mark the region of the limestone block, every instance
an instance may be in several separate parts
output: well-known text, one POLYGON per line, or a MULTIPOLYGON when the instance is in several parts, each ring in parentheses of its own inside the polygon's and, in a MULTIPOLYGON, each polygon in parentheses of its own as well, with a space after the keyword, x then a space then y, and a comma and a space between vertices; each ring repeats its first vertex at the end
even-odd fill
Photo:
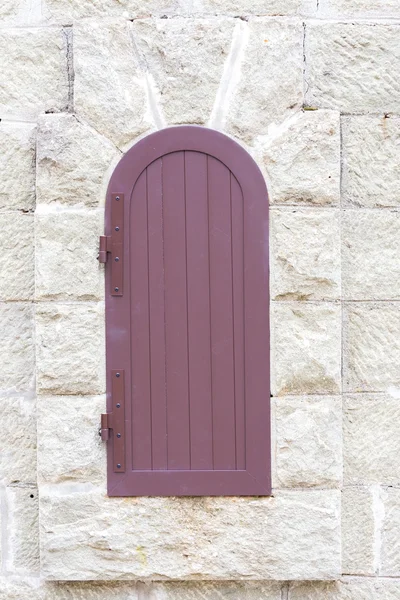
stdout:
POLYGON ((34 577, 24 578, 20 577, 0 576, 0 600, 44 600, 45 596, 44 591, 44 586, 39 578, 34 577))
POLYGON ((192 13, 211 14, 230 14, 234 16, 249 15, 268 15, 272 16, 289 15, 296 15, 313 16, 316 12, 316 4, 314 0, 222 0, 194 0, 191 11, 192 13))
POLYGON ((343 158, 342 187, 344 204, 349 206, 378 207, 398 207, 400 203, 400 175, 398 167, 400 160, 400 119, 395 117, 388 118, 384 116, 378 117, 362 115, 342 118, 343 158))
POLYGON ((275 437, 276 451, 277 487, 310 487, 314 486, 329 487, 336 487, 341 483, 342 475, 341 397, 330 397, 316 396, 314 397, 295 397, 274 399, 274 408, 276 428, 275 437))
POLYGON ((351 2, 348 0, 319 0, 318 17, 328 17, 357 18, 400 18, 400 6, 397 0, 351 0, 351 2))
POLYGON ((61 28, 42 27, 44 28, 0 29, 0 77, 3 83, 0 92, 0 118, 5 118, 9 116, 23 120, 27 118, 34 119, 42 112, 57 112, 67 110, 69 101, 68 96, 69 90, 67 68, 66 40, 61 28))
POLYGON ((200 575, 205 580, 228 579, 328 579, 337 577, 340 571, 339 494, 336 490, 281 492, 270 498, 203 498, 107 498, 102 489, 96 489, 90 484, 79 484, 75 486, 42 486, 40 496, 41 505, 40 512, 42 572, 45 578, 62 580, 163 579, 198 579, 200 575))
POLYGON ((327 393, 339 393, 341 378, 340 372, 341 354, 341 313, 340 306, 332 304, 278 303, 273 306, 272 317, 272 342, 271 346, 272 380, 272 388, 274 395, 327 393))
POLYGON ((32 124, 7 122, 1 121, 0 126, 0 210, 22 210, 27 211, 33 209, 35 202, 35 150, 36 126, 32 124))
POLYGON ((37 317, 36 326, 37 350, 37 382, 38 388, 41 393, 66 395, 71 394, 97 394, 104 393, 105 387, 104 359, 105 355, 104 328, 104 309, 102 304, 76 304, 60 305, 48 304, 38 305, 36 313, 37 317))
POLYGON ((399 283, 400 279, 400 265, 398 255, 398 249, 400 245, 400 216, 398 212, 387 210, 383 211, 358 209, 344 211, 342 222, 342 236, 343 294, 346 299, 357 300, 396 300, 400 299, 399 283))
POLYGON ((143 584, 140 586, 141 598, 148 600, 215 600, 218 598, 232 600, 281 600, 281 583, 264 581, 254 582, 245 581, 207 582, 201 582, 166 582, 150 584, 143 584))
POLYGON ((271 296, 277 300, 332 300, 340 298, 341 275, 340 254, 340 216, 339 211, 334 209, 323 210, 316 209, 275 209, 271 211, 271 223, 270 227, 271 243, 270 255, 271 269, 271 296))
POLYGON ((180 18, 169 20, 137 20, 132 24, 134 39, 143 64, 155 86, 160 109, 168 124, 181 123, 205 124, 211 113, 222 76, 225 62, 230 50, 235 20, 226 18, 210 19, 191 19, 180 18))
POLYGON ((184 13, 186 12, 186 0, 147 0, 144 2, 141 0, 92 0, 89 2, 82 2, 82 0, 44 0, 47 18, 52 22, 72 23, 82 18, 126 17, 125 18, 143 17, 152 15, 165 16, 184 13))
POLYGON ((6 564, 6 571, 18 574, 31 575, 40 571, 39 548, 39 525, 38 521, 39 515, 38 493, 36 488, 28 487, 10 487, 6 489, 7 515, 8 553, 6 564))
POLYGON ((317 22, 307 25, 305 41, 306 63, 306 102, 310 107, 331 108, 348 113, 373 112, 377 113, 400 112, 400 46, 398 42, 398 26, 378 23, 331 23, 317 22))
POLYGON ((344 574, 374 575, 375 524, 374 519, 373 494, 369 488, 344 488, 342 495, 342 569, 344 574))
POLYGON ((46 115, 40 119, 38 130, 37 163, 37 203, 48 203, 57 202, 74 205, 83 203, 87 206, 97 207, 104 200, 105 188, 103 182, 105 174, 112 163, 116 162, 120 155, 112 143, 86 124, 79 121, 74 115, 66 114, 58 115, 46 115))
POLYGON ((259 138, 257 149, 264 167, 268 175, 270 199, 272 203, 324 205, 338 205, 340 201, 340 115, 335 111, 320 110, 314 111, 298 112, 275 128, 271 128, 270 134, 259 138))
POLYGON ((2 434, 0 438, 0 482, 4 485, 16 483, 36 483, 36 404, 31 394, 22 395, 10 394, 0 397, 0 421, 2 425, 2 434))
POLYGON ((99 237, 103 232, 103 210, 87 210, 47 211, 46 207, 42 205, 43 211, 36 212, 36 299, 95 300, 103 298, 104 278, 104 268, 97 262, 99 237))
POLYGON ((381 491, 381 497, 384 504, 384 516, 381 531, 381 552, 380 575, 385 576, 389 576, 400 577, 400 489, 390 487, 381 491))
POLYGON ((31 305, 17 304, 0 304, 0 331, 2 332, 0 350, 0 390, 20 391, 32 389, 34 382, 35 356, 34 352, 33 329, 33 309, 31 305))
POLYGON ((0 269, 0 301, 11 300, 28 300, 33 298, 34 290, 34 222, 33 215, 26 215, 14 212, 15 213, 0 213, 0 227, 1 231, 0 242, 0 254, 1 258, 0 269))
POLYGON ((234 95, 227 119, 226 128, 228 132, 246 142, 251 144, 256 136, 266 134, 270 125, 274 123, 280 123, 302 105, 303 99, 303 32, 302 23, 268 18, 254 18, 249 21, 248 41, 243 51, 244 55, 239 66, 241 77, 234 95))
POLYGON ((344 577, 341 581, 333 583, 308 582, 304 583, 294 583, 290 584, 289 595, 289 600, 391 600, 398 600, 400 593, 400 581, 391 579, 367 578, 360 578, 354 577, 348 578, 344 577))
POLYGON ((400 360, 400 308, 397 304, 383 303, 365 303, 361 304, 349 304, 344 314, 344 383, 346 391, 351 392, 374 391, 384 391, 392 386, 400 388, 400 373, 398 367, 400 360))
POLYGON ((38 478, 40 482, 45 483, 77 481, 85 482, 89 481, 93 484, 100 484, 106 482, 106 466, 105 445, 98 434, 100 425, 100 414, 105 412, 105 397, 101 396, 90 397, 84 396, 71 396, 55 397, 41 396, 38 400, 38 478))
POLYGON ((78 118, 82 117, 95 129, 119 147, 131 145, 134 139, 153 126, 146 100, 146 82, 144 74, 140 71, 131 35, 131 23, 122 20, 114 21, 83 21, 74 24, 74 67, 75 71, 74 104, 78 118))

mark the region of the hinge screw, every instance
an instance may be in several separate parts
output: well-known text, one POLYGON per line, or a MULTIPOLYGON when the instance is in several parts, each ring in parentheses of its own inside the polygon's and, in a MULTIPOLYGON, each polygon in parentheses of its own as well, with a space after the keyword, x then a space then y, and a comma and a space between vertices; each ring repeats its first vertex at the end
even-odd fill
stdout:
POLYGON ((120 377, 120 373, 118 371, 116 374, 116 377, 120 377))
POLYGON ((118 196, 116 196, 116 201, 119 201, 120 199, 120 197, 118 196))
POLYGON ((118 227, 119 226, 115 227, 115 231, 119 231, 121 229, 118 227))
POLYGON ((118 408, 120 408, 121 405, 119 404, 121 403, 117 403, 116 406, 118 408))
POLYGON ((117 438, 121 438, 121 433, 117 433, 117 438))
POLYGON ((117 464, 117 468, 121 468, 121 464, 117 464))
POLYGON ((119 261, 119 257, 115 257, 115 262, 118 262, 119 261))
POLYGON ((118 289, 120 288, 116 287, 114 288, 115 292, 118 292, 120 290, 118 289))

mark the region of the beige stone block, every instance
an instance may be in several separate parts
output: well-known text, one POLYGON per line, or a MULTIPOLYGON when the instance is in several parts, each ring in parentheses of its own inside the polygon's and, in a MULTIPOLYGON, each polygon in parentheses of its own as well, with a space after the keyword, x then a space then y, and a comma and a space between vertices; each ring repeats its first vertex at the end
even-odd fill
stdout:
POLYGON ((90 2, 79 0, 43 0, 47 18, 52 22, 73 23, 83 18, 102 19, 102 18, 119 17, 129 18, 146 17, 153 15, 158 16, 172 16, 178 14, 183 14, 187 12, 187 4, 186 0, 145 0, 145 3, 141 0, 91 0, 90 2))
POLYGON ((146 68, 150 82, 154 81, 157 97, 161 112, 168 124, 205 124, 211 114, 224 68, 230 50, 235 20, 226 18, 208 19, 191 19, 179 18, 170 20, 166 19, 137 20, 133 24, 133 33, 135 42, 142 61, 146 68))
POLYGON ((206 580, 229 579, 328 579, 337 577, 340 571, 339 494, 336 490, 314 491, 280 492, 269 498, 123 498, 107 498, 102 490, 96 490, 89 483, 75 486, 42 486, 40 495, 41 505, 40 511, 42 575, 47 578, 63 580, 80 579, 198 579, 199 575, 206 580))
POLYGON ((343 158, 342 187, 344 204, 348 206, 360 206, 369 208, 380 207, 398 207, 400 203, 400 174, 398 166, 400 161, 400 119, 396 117, 362 115, 342 118, 343 158))
POLYGON ((342 442, 341 419, 341 397, 330 397, 316 396, 314 397, 299 397, 275 398, 273 402, 275 421, 275 449, 276 455, 277 487, 310 487, 314 486, 329 487, 337 487, 342 481, 342 442))
POLYGON ((32 124, 7 122, 1 121, 0 126, 0 210, 22 210, 27 211, 34 208, 35 200, 35 160, 36 126, 32 124))
POLYGON ((0 89, 0 118, 5 118, 9 116, 23 120, 27 118, 34 119, 42 112, 56 112, 68 110, 69 96, 67 65, 67 45, 66 38, 61 28, 44 27, 40 28, 0 29, 0 77, 3 83, 0 89))
POLYGON ((254 15, 266 15, 275 16, 296 15, 313 16, 316 12, 316 4, 314 0, 216 0, 194 0, 191 11, 196 14, 229 14, 233 16, 254 15))
POLYGON ((30 304, 0 304, 0 331, 2 332, 0 350, 0 390, 18 391, 31 389, 34 384, 35 357, 33 335, 33 308, 30 304))
POLYGON ((397 0, 350 0, 319 0, 319 7, 318 16, 325 18, 335 18, 339 17, 344 18, 400 18, 400 6, 397 0))
POLYGON ((74 394, 100 394, 105 392, 105 372, 104 309, 102 304, 76 304, 63 305, 45 304, 37 306, 36 338, 37 344, 37 380, 38 390, 42 393, 62 395, 74 394))
POLYGON ((400 581, 398 580, 371 578, 344 577, 341 581, 330 583, 315 582, 295 583, 290 584, 289 596, 290 600, 398 600, 400 593, 400 581))
POLYGON ((85 123, 79 121, 74 115, 68 114, 46 115, 39 120, 37 155, 37 203, 50 203, 54 202, 73 205, 84 203, 87 206, 96 207, 104 201, 105 188, 104 183, 105 174, 112 164, 118 160, 120 154, 112 143, 85 123))
POLYGON ((147 600, 215 600, 219 598, 230 600, 281 600, 281 583, 264 581, 256 582, 242 581, 210 582, 202 581, 200 582, 166 582, 150 584, 141 584, 140 591, 147 600))
POLYGON ((122 19, 117 21, 108 19, 99 21, 87 20, 78 21, 74 27, 74 67, 75 71, 74 104, 78 118, 82 117, 96 130, 121 148, 132 144, 136 137, 143 134, 153 125, 146 98, 146 77, 140 70, 133 43, 131 23, 122 19))
POLYGON ((36 213, 36 298, 40 300, 47 299, 80 300, 97 300, 102 298, 104 293, 104 269, 98 262, 99 235, 103 233, 103 210, 85 210, 47 211, 45 207, 39 207, 45 209, 36 213))
POLYGON ((374 500, 373 493, 369 488, 344 488, 342 495, 342 570, 344 574, 363 575, 369 575, 373 576, 375 573, 375 558, 374 554, 375 546, 375 529, 374 508, 373 504, 374 500))
POLYGON ((331 304, 291 303, 275 303, 272 309, 272 341, 271 345, 272 371, 272 388, 274 395, 297 394, 323 394, 336 393, 340 392, 341 376, 341 310, 339 305, 331 304))
POLYGON ((275 209, 270 212, 271 223, 270 227, 271 243, 270 253, 271 271, 271 296, 276 300, 334 300, 340 298, 341 280, 340 247, 340 215, 338 210, 304 209, 275 209))
POLYGON ((270 200, 273 204, 338 205, 340 201, 340 118, 338 112, 325 110, 298 112, 275 128, 271 128, 270 134, 262 137, 258 140, 257 148, 262 164, 268 175, 270 200))
POLYGON ((39 545, 39 514, 38 493, 36 488, 28 487, 8 487, 6 491, 7 513, 7 522, 8 552, 6 564, 6 570, 14 574, 25 575, 32 575, 40 572, 39 545))
POLYGON ((344 385, 347 392, 384 391, 391 387, 400 387, 400 375, 398 367, 400 360, 400 306, 395 303, 375 303, 347 304, 344 316, 344 385))
POLYGON ((0 396, 0 421, 2 425, 2 434, 0 438, 0 482, 4 485, 9 485, 15 483, 36 483, 36 477, 36 403, 30 394, 22 395, 12 394, 0 396))
POLYGON ((398 255, 398 250, 400 246, 400 214, 394 211, 387 210, 383 211, 358 209, 344 211, 342 222, 343 295, 348 300, 395 300, 400 299, 400 263, 398 255))
POLYGON ((306 66, 305 78, 306 82, 306 102, 309 106, 321 108, 330 108, 351 114, 363 112, 399 112, 400 104, 400 59, 399 26, 380 23, 348 23, 316 22, 306 26, 305 46, 306 66))
POLYGON ((0 254, 1 258, 0 269, 0 301, 11 300, 28 300, 33 298, 34 292, 34 222, 33 215, 26 215, 14 212, 15 213, 0 213, 0 227, 1 231, 0 242, 0 254))
POLYGON ((382 512, 381 541, 381 556, 379 574, 383 576, 400 577, 400 489, 391 487, 381 491, 381 498, 384 505, 382 512))
POLYGON ((105 412, 105 396, 90 397, 84 396, 61 396, 56 397, 40 396, 38 400, 38 478, 40 482, 45 483, 78 481, 94 484, 103 484, 106 480, 106 445, 101 440, 99 433, 101 413, 105 412))
POLYGON ((243 50, 244 55, 239 66, 241 76, 233 96, 232 103, 227 117, 226 128, 231 134, 248 143, 253 143, 256 136, 267 134, 269 125, 279 123, 299 109, 303 102, 303 30, 302 23, 289 20, 278 20, 270 18, 254 18, 249 21, 248 41, 243 50))

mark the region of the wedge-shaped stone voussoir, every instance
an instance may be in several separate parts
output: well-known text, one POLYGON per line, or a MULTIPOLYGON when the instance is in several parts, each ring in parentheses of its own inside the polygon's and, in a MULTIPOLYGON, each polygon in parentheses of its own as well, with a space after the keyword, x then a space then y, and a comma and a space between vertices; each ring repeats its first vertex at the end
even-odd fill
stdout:
POLYGON ((342 568, 344 573, 356 575, 368 575, 373 576, 375 573, 375 517, 378 489, 355 487, 346 487, 342 492, 342 568))
POLYGON ((27 211, 33 209, 35 202, 35 159, 36 125, 2 121, 0 125, 0 210, 23 210, 27 211))
POLYGON ((1 333, 0 358, 1 369, 0 370, 0 390, 19 391, 31 390, 34 384, 35 362, 35 357, 33 333, 33 306, 16 303, 4 304, 0 305, 0 329, 1 333))
POLYGON ((39 547, 39 527, 38 520, 39 516, 38 493, 36 488, 32 487, 8 487, 6 491, 7 515, 8 545, 8 550, 6 562, 6 571, 20 575, 32 575, 40 572, 39 547))
POLYGON ((330 17, 335 18, 339 17, 346 18, 400 18, 400 5, 397 0, 384 0, 380 1, 374 0, 352 0, 350 3, 349 0, 319 0, 319 17, 330 17))
POLYGON ((0 90, 0 118, 5 118, 9 116, 23 120, 27 118, 33 119, 43 112, 58 112, 67 110, 69 106, 69 90, 67 66, 67 42, 62 28, 45 27, 38 28, 0 29, 0 76, 2 83, 0 90))
POLYGON ((364 578, 350 577, 344 577, 341 581, 333 583, 311 582, 290 584, 289 593, 290 600, 386 600, 397 600, 400 595, 400 580, 388 579, 382 579, 375 577, 364 578))
POLYGON ((0 228, 1 232, 0 243, 0 254, 1 258, 0 269, 0 300, 3 301, 29 300, 33 299, 34 291, 34 220, 32 214, 27 215, 16 212, 8 213, 0 213, 0 228))
POLYGON ((36 450, 36 404, 32 393, 18 395, 12 394, 3 395, 0 400, 0 421, 2 425, 2 434, 0 438, 0 483, 6 486, 17 483, 27 483, 32 484, 36 482, 36 465, 37 461, 36 450))
POLYGON ((399 25, 369 23, 331 23, 318 22, 307 25, 305 41, 306 65, 306 103, 311 107, 330 108, 351 114, 365 112, 385 113, 386 112, 400 112, 400 64, 399 25))
POLYGON ((42 573, 46 578, 63 580, 82 579, 198 579, 200 572, 203 579, 329 579, 336 578, 340 572, 339 493, 335 490, 315 491, 281 492, 270 498, 161 498, 109 499, 99 490, 87 484, 86 488, 78 485, 75 492, 55 486, 41 486, 41 549, 42 573))

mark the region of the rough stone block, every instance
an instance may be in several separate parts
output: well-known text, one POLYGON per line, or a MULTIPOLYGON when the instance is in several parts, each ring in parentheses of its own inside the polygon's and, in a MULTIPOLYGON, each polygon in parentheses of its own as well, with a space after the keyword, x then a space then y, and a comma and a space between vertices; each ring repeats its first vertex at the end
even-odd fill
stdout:
POLYGON ((272 388, 274 395, 297 394, 312 394, 319 393, 323 394, 336 393, 340 392, 341 372, 341 313, 340 306, 332 304, 278 303, 273 306, 272 317, 272 342, 271 346, 272 378, 272 388))
POLYGON ((196 14, 198 13, 205 14, 229 14, 233 16, 254 15, 266 15, 275 16, 296 15, 313 16, 316 12, 316 2, 313 0, 234 0, 194 0, 191 11, 196 14))
POLYGON ((400 489, 390 487, 381 491, 381 497, 384 504, 384 516, 381 531, 381 557, 379 574, 385 576, 400 577, 400 489))
POLYGON ((45 12, 47 18, 53 22, 72 23, 82 18, 90 18, 97 19, 115 17, 125 17, 129 18, 151 16, 149 15, 170 16, 186 12, 186 0, 146 0, 146 2, 139 0, 92 0, 89 2, 83 2, 79 0, 44 0, 45 12))
POLYGON ((133 23, 133 35, 141 60, 147 71, 150 82, 154 81, 157 92, 154 102, 159 102, 160 110, 168 124, 177 123, 204 124, 210 116, 216 97, 223 71, 230 50, 235 20, 226 18, 210 19, 178 19, 165 20, 138 20, 133 23))
POLYGON ((338 210, 323 210, 316 209, 274 209, 271 213, 271 225, 270 229, 271 241, 270 255, 271 269, 271 296, 276 300, 332 300, 340 298, 341 276, 340 253, 340 215, 338 210))
POLYGON ((319 110, 315 111, 298 112, 279 126, 271 129, 270 134, 259 138, 257 148, 260 160, 268 175, 270 200, 273 204, 338 205, 340 201, 340 116, 336 111, 319 110))
POLYGON ((227 131, 248 143, 253 143, 255 136, 267 134, 270 124, 280 123, 302 105, 303 99, 303 28, 301 22, 268 18, 255 18, 249 21, 248 41, 243 50, 243 58, 237 66, 241 74, 229 111, 226 124, 227 131))
POLYGON ((103 298, 104 280, 104 269, 97 262, 99 238, 103 228, 103 210, 97 211, 77 210, 55 211, 46 211, 47 207, 42 205, 41 210, 36 212, 36 299, 95 300, 103 298))
POLYGON ((74 115, 63 114, 61 115, 46 115, 40 119, 38 130, 37 161, 37 203, 44 203, 58 202, 71 205, 82 204, 95 207, 102 203, 105 192, 104 177, 111 164, 117 161, 120 155, 113 144, 86 124, 79 121, 74 115))
POLYGON ((0 482, 4 485, 9 485, 15 483, 36 483, 36 404, 31 394, 22 395, 10 394, 0 396, 0 421, 2 425, 2 434, 0 438, 0 482))
POLYGON ((375 558, 374 554, 375 544, 375 525, 373 501, 374 501, 372 490, 365 488, 345 488, 342 493, 342 569, 343 573, 357 575, 375 575, 375 558))
POLYGON ((105 372, 104 361, 105 353, 104 330, 104 309, 102 304, 76 304, 60 305, 44 304, 37 307, 36 335, 37 345, 37 381, 38 389, 41 393, 65 395, 72 394, 100 394, 105 392, 105 372))
POLYGON ((27 215, 15 213, 0 213, 0 227, 1 231, 0 242, 0 254, 1 258, 0 269, 0 301, 10 300, 14 301, 19 300, 29 300, 33 298, 34 292, 34 222, 33 215, 27 215))
POLYGON ((291 583, 289 591, 289 599, 292 600, 393 600, 398 600, 400 593, 400 580, 372 578, 358 578, 354 577, 348 578, 344 577, 341 581, 333 583, 311 582, 301 583, 291 583))
POLYGON ((0 89, 0 118, 12 117, 22 119, 29 118, 33 119, 43 112, 56 112, 68 110, 69 101, 69 91, 67 67, 67 43, 62 28, 41 27, 43 28, 0 29, 0 77, 3 83, 0 89))
POLYGON ((0 304, 0 331, 2 332, 0 350, 0 390, 19 391, 32 389, 34 382, 35 358, 33 335, 33 307, 29 305, 17 304, 0 304))
POLYGON ((398 367, 400 360, 400 305, 382 302, 378 304, 368 303, 347 305, 344 315, 344 385, 347 392, 375 391, 385 391, 390 387, 400 387, 400 373, 398 367))
POLYGON ((82 117, 96 130, 121 148, 131 144, 136 137, 144 133, 153 125, 146 98, 146 76, 140 70, 132 38, 131 23, 123 20, 117 21, 89 21, 83 20, 76 23, 74 27, 74 67, 75 71, 74 104, 78 117, 82 117))
POLYGON ((143 596, 146 600, 215 600, 218 598, 232 600, 281 600, 281 583, 264 581, 254 582, 245 581, 207 582, 203 581, 201 582, 166 582, 150 584, 142 584, 140 591, 143 596))
POLYGON ((388 118, 383 115, 379 117, 364 115, 360 116, 343 117, 342 122, 343 157, 342 187, 344 204, 349 206, 376 207, 400 207, 400 175, 398 167, 400 160, 400 118, 390 116, 388 118))
POLYGON ((342 259, 343 263, 342 277, 344 298, 351 300, 400 300, 400 263, 398 255, 398 250, 400 246, 400 222, 399 213, 388 210, 382 211, 357 209, 344 211, 342 222, 342 259))
POLYGON ((397 0, 350 0, 319 0, 319 5, 318 16, 322 18, 400 18, 400 6, 397 0))
POLYGON ((34 208, 35 200, 35 152, 36 126, 32 124, 14 123, 1 121, 0 126, 0 210, 22 210, 27 211, 34 208))
POLYGON ((309 106, 321 108, 330 108, 351 114, 365 112, 385 113, 390 112, 398 113, 400 109, 400 71, 399 26, 380 23, 347 23, 317 22, 307 25, 305 38, 306 66, 306 102, 309 106))
POLYGON ((10 487, 6 489, 7 517, 8 554, 5 567, 7 571, 15 574, 26 575, 31 575, 40 571, 39 547, 39 525, 38 521, 39 515, 38 493, 36 488, 28 487, 10 487))
POLYGON ((340 572, 339 491, 314 491, 280 492, 269 498, 160 498, 110 499, 89 483, 76 486, 42 486, 40 496, 41 505, 40 512, 42 573, 48 579, 70 580, 153 579, 197 579, 199 575, 206 580, 246 578, 251 579, 335 579, 340 572))
POLYGON ((316 396, 314 397, 295 397, 274 399, 275 428, 277 487, 310 487, 314 486, 329 487, 336 487, 341 483, 342 471, 341 397, 330 397, 316 396))

